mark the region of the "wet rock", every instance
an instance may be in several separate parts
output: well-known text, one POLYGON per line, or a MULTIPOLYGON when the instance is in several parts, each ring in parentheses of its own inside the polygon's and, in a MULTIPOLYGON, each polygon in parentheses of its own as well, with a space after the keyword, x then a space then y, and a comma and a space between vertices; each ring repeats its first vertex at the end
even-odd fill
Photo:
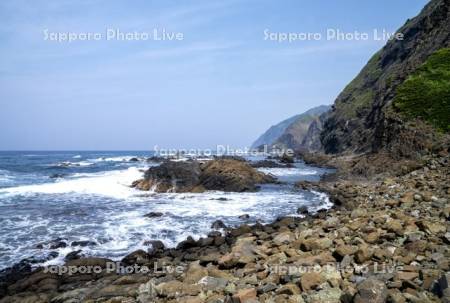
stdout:
POLYGON ((65 261, 69 261, 77 259, 79 259, 84 256, 81 254, 82 250, 75 250, 77 251, 73 251, 69 253, 65 256, 65 261))
POLYGON ((294 157, 290 155, 289 155, 286 153, 285 153, 280 157, 280 161, 281 163, 292 164, 294 163, 294 157))
POLYGON ((305 215, 309 213, 308 208, 306 206, 302 206, 297 209, 297 213, 300 214, 305 215))
POLYGON ((202 165, 202 172, 200 178, 200 184, 209 190, 219 190, 237 192, 256 191, 258 188, 258 184, 275 182, 275 178, 258 171, 245 162, 232 160, 218 160, 214 161, 210 161, 202 165))
POLYGON ((144 179, 135 181, 132 186, 141 190, 148 190, 153 189, 157 192, 166 192, 170 191, 177 192, 186 192, 193 191, 199 184, 200 176, 201 172, 200 165, 197 161, 177 162, 171 161, 165 161, 160 165, 155 167, 151 167, 145 172, 144 179))
POLYGON ((67 247, 67 239, 63 238, 58 238, 50 241, 37 244, 36 247, 38 249, 45 249, 43 248, 54 249, 63 248, 67 247))
POLYGON ((121 261, 123 264, 127 265, 142 264, 140 265, 145 264, 149 262, 151 257, 150 256, 148 253, 143 250, 138 250, 124 257, 121 261))
POLYGON ((97 243, 93 241, 89 241, 88 240, 84 241, 73 241, 71 244, 72 247, 77 246, 83 247, 90 246, 96 246, 97 244, 97 243))
POLYGON ((242 220, 246 220, 250 218, 250 215, 246 214, 244 214, 237 217, 242 220))
POLYGON ((213 222, 211 226, 212 229, 226 229, 227 227, 223 222, 222 220, 217 220, 213 222))
POLYGON ((177 249, 181 249, 181 250, 197 246, 197 244, 195 240, 190 236, 188 236, 187 239, 181 242, 177 245, 177 249))
POLYGON ((165 246, 163 242, 159 240, 148 240, 143 243, 144 246, 150 246, 149 251, 154 252, 160 250, 164 250, 165 246))
POLYGON ((133 182, 132 187, 142 190, 148 190, 152 189, 158 192, 202 192, 205 190, 217 190, 237 192, 254 191, 258 190, 258 184, 275 182, 275 178, 258 171, 245 162, 228 159, 210 160, 202 165, 196 161, 177 162, 171 161, 167 161, 156 167, 152 167, 147 170, 143 179, 133 182))
POLYGON ((145 213, 144 217, 151 218, 155 218, 163 216, 163 213, 161 212, 150 212, 146 214, 145 213))

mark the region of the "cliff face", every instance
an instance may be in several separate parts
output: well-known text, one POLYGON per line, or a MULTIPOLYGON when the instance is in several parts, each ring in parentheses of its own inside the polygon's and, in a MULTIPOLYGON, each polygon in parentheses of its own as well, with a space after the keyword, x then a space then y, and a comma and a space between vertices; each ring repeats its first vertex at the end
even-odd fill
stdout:
POLYGON ((357 76, 342 92, 336 100, 332 110, 324 121, 324 128, 321 134, 321 140, 326 153, 359 153, 376 152, 384 149, 394 154, 405 156, 410 156, 433 141, 433 135, 426 126, 422 127, 404 122, 402 117, 394 112, 391 105, 398 87, 435 52, 450 45, 450 0, 433 0, 425 6, 418 16, 408 21, 397 31, 404 34, 404 40, 391 40, 380 51, 375 54, 357 76))
POLYGON ((320 133, 322 129, 322 124, 323 120, 319 117, 329 110, 329 106, 322 105, 311 109, 303 113, 290 118, 281 122, 277 125, 273 126, 255 141, 252 146, 254 148, 258 148, 264 145, 267 145, 271 148, 290 148, 296 150, 302 149, 313 150, 320 149, 320 133))

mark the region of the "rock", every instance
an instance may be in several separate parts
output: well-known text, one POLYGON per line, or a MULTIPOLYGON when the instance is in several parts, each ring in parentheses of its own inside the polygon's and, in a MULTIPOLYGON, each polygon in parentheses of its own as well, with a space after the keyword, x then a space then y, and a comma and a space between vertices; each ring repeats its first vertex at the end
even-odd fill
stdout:
POLYGON ((176 162, 172 161, 164 161, 160 166, 151 167, 145 172, 144 179, 136 181, 132 186, 142 190, 148 190, 152 189, 158 192, 166 192, 170 191, 175 192, 187 192, 192 191, 200 185, 200 176, 201 172, 200 165, 197 161, 176 162))
POLYGON ((154 190, 157 192, 201 192, 205 190, 217 190, 237 192, 256 191, 259 183, 271 183, 275 182, 275 178, 258 171, 245 162, 232 159, 215 159, 207 162, 201 165, 196 161, 177 162, 171 161, 165 161, 159 166, 149 168, 146 172, 143 179, 133 182, 132 187, 142 190, 154 190))
POLYGON ((121 260, 122 263, 126 265, 143 264, 145 264, 149 262, 151 257, 150 256, 148 253, 142 250, 138 250, 134 252, 133 252, 126 256, 121 260))
POLYGON ((300 284, 303 291, 307 291, 315 289, 321 284, 325 281, 321 275, 319 273, 315 272, 308 272, 304 274, 303 274, 300 279, 300 284))
POLYGON ((308 208, 306 206, 302 206, 297 209, 297 213, 300 214, 305 215, 309 213, 308 208))
POLYGON ((399 199, 400 203, 405 204, 412 204, 414 201, 414 192, 407 192, 399 199))
POLYGON ((163 216, 163 213, 161 212, 150 212, 146 214, 145 213, 144 217, 151 218, 155 218, 163 216))
POLYGON ((242 214, 244 215, 240 215, 238 218, 242 220, 246 220, 250 218, 250 215, 246 214, 242 214))
POLYGON ((75 260, 76 259, 80 259, 82 256, 81 252, 83 251, 81 250, 75 250, 77 251, 73 251, 69 253, 65 256, 65 261, 75 260))
POLYGON ((225 288, 228 282, 228 280, 223 278, 219 278, 208 276, 204 276, 203 278, 198 281, 198 284, 202 285, 202 289, 208 291, 214 291, 226 289, 225 288))
POLYGON ((266 293, 276 290, 278 286, 275 284, 270 282, 265 284, 264 284, 259 287, 258 286, 257 292, 260 293, 266 293))
POLYGON ((242 289, 237 292, 238 293, 233 296, 233 299, 238 300, 240 300, 236 302, 245 303, 254 303, 256 299, 256 295, 257 293, 255 288, 249 288, 247 289, 242 289))
POLYGON ((188 236, 187 239, 181 242, 177 245, 177 249, 185 249, 197 246, 197 244, 195 240, 190 236, 188 236))
POLYGON ((200 179, 202 186, 209 190, 219 190, 237 192, 256 191, 258 188, 257 184, 266 183, 271 183, 275 182, 275 178, 258 171, 245 162, 232 160, 216 160, 214 161, 210 161, 202 165, 202 172, 200 179))
POLYGON ((295 236, 290 232, 284 232, 279 234, 274 237, 273 241, 276 245, 280 245, 287 244, 294 240, 295 238, 295 236))
POLYGON ((85 247, 88 246, 93 246, 97 245, 97 243, 93 241, 89 241, 85 240, 87 241, 73 241, 71 244, 72 247, 77 246, 85 247))
POLYGON ((353 210, 351 213, 350 217, 353 219, 365 216, 367 214, 367 210, 365 210, 361 208, 356 208, 358 209, 353 210))
POLYGON ((145 246, 150 246, 147 250, 148 254, 151 256, 155 255, 156 253, 161 252, 165 249, 165 246, 163 242, 158 240, 148 240, 150 241, 146 241, 142 244, 145 246))
POLYGON ((311 295, 307 295, 307 297, 306 301, 309 303, 339 303, 341 302, 341 298, 343 294, 341 290, 338 288, 329 288, 329 287, 313 293, 311 295))
POLYGON ((165 282, 158 284, 155 288, 157 293, 161 296, 169 298, 175 298, 188 295, 193 296, 198 295, 201 291, 201 285, 188 285, 176 280, 165 282))
POLYGON ((294 162, 294 157, 290 155, 289 155, 286 153, 284 153, 280 158, 280 162, 282 163, 293 164, 294 162))
POLYGON ((201 280, 204 277, 208 276, 208 272, 206 268, 205 268, 199 264, 199 260, 198 261, 190 263, 190 264, 187 271, 185 275, 184 282, 190 284, 195 284, 201 280))
POLYGON ((217 220, 213 222, 211 226, 212 229, 226 229, 227 227, 223 222, 222 220, 217 220))
POLYGON ((437 280, 436 280, 432 287, 432 291, 439 297, 444 299, 448 301, 445 302, 450 302, 450 273, 448 273, 441 275, 441 277, 437 280))
POLYGON ((91 267, 98 266, 101 268, 106 268, 107 263, 114 262, 111 260, 106 258, 88 257, 87 258, 83 258, 79 259, 71 260, 65 263, 66 266, 70 266, 81 267, 81 266, 86 267, 91 267))
POLYGON ((387 288, 384 282, 382 282, 373 278, 369 278, 364 281, 357 286, 358 292, 354 300, 355 303, 382 303, 386 302, 388 294, 387 288))
POLYGON ((283 286, 276 290, 276 294, 280 295, 284 294, 290 296, 296 295, 300 294, 301 291, 300 290, 295 284, 290 283, 283 286))
POLYGON ((355 254, 356 250, 356 248, 352 246, 348 245, 341 245, 337 246, 335 251, 335 255, 340 256, 338 257, 343 258, 348 255, 352 255, 355 254))
POLYGON ((360 245, 356 253, 355 254, 355 261, 361 264, 371 259, 372 255, 367 245, 360 245))
POLYGON ((37 244, 36 247, 37 249, 41 249, 45 248, 52 249, 64 248, 67 247, 67 239, 63 238, 58 238, 50 241, 37 244))
POLYGON ((407 272, 401 271, 396 273, 396 279, 401 280, 413 280, 419 276, 419 273, 415 272, 407 272))

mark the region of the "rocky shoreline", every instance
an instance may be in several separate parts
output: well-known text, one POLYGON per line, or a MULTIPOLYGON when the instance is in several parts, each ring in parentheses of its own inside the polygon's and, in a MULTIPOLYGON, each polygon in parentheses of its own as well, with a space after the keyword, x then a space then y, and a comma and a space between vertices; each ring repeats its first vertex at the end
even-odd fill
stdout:
POLYGON ((195 241, 190 237, 172 249, 167 249, 158 241, 149 244, 149 251, 135 251, 119 263, 101 258, 84 258, 68 261, 65 267, 41 269, 31 272, 12 271, 1 279, 3 302, 241 302, 450 302, 449 245, 450 241, 449 168, 448 157, 432 158, 423 166, 404 175, 383 178, 378 181, 339 179, 315 183, 301 182, 298 187, 327 191, 335 204, 333 209, 306 216, 281 218, 271 224, 242 225, 238 228, 211 232, 208 237, 195 241), (68 268, 75 272, 66 272, 68 268))

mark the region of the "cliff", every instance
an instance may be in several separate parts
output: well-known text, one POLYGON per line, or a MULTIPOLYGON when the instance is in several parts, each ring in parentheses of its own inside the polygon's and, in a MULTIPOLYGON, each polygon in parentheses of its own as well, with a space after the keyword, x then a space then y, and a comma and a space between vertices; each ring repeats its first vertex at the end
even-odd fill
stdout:
MULTIPOLYGON (((427 114, 408 115, 406 111, 399 106, 394 106, 396 97, 407 79, 413 76, 426 64, 428 59, 439 51, 450 46, 450 5, 448 0, 433 0, 427 4, 418 16, 408 21, 397 31, 404 34, 404 40, 391 40, 378 52, 374 55, 353 81, 338 96, 332 109, 324 123, 324 129, 321 134, 321 140, 326 153, 337 154, 360 154, 386 151, 395 158, 412 157, 443 147, 436 147, 436 142, 442 142, 442 128, 436 132, 435 124, 427 118, 427 114)), ((439 97, 425 96, 423 102, 433 103, 435 107, 448 111, 448 88, 435 93, 439 97)), ((441 125, 445 123, 445 114, 441 114, 441 125)), ((438 78, 432 79, 443 82, 442 76, 438 78)), ((448 57, 441 56, 442 60, 448 61, 448 57)), ((429 87, 436 87, 432 82, 429 87)), ((417 106, 412 101, 411 106, 417 106)), ((422 82, 429 81, 422 78, 422 82)), ((446 83, 441 83, 443 88, 446 83)))
POLYGON ((320 116, 329 110, 330 106, 322 105, 311 109, 301 114, 292 117, 283 121, 278 124, 271 127, 252 144, 252 148, 259 148, 262 146, 266 145, 270 147, 285 148, 290 148, 296 150, 305 148, 309 150, 311 149, 320 148, 320 133, 322 129, 322 120, 320 116))

